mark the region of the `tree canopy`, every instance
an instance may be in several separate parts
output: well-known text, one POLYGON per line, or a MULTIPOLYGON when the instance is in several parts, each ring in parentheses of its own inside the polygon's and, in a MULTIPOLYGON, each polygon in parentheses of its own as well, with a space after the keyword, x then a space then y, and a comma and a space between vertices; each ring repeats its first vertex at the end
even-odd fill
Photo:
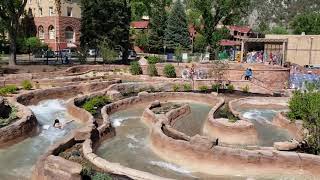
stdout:
POLYGON ((121 47, 123 54, 123 60, 126 61, 128 56, 128 49, 130 45, 129 39, 129 35, 131 14, 130 7, 128 4, 127 0, 94 0, 96 1, 88 0, 82 0, 81 3, 82 16, 81 25, 81 43, 82 47, 91 48, 97 48, 99 44, 103 42, 108 44, 109 48, 116 48, 119 46, 121 47))
POLYGON ((166 0, 154 0, 151 5, 152 5, 150 24, 149 41, 149 49, 152 51, 157 51, 159 52, 164 46, 164 38, 166 27, 167 16, 166 7, 166 0))
POLYGON ((188 28, 188 24, 186 14, 183 5, 180 0, 177 0, 174 4, 171 12, 166 23, 167 25, 165 32, 165 44, 168 49, 174 49, 177 47, 181 47, 185 49, 189 49, 191 44, 188 28))
POLYGON ((309 35, 311 35, 320 34, 320 13, 305 13, 303 14, 297 15, 294 19, 291 24, 292 29, 295 34, 300 34, 303 32, 304 32, 309 35))
POLYGON ((238 21, 243 17, 247 15, 248 9, 250 4, 250 0, 189 0, 188 3, 193 5, 195 9, 199 10, 201 13, 203 21, 203 30, 202 34, 205 36, 208 45, 213 45, 215 44, 215 40, 213 38, 214 34, 213 34, 216 30, 217 25, 220 23, 227 25, 233 24, 234 22, 238 21))
POLYGON ((2 22, 6 28, 8 32, 10 44, 10 50, 11 56, 9 61, 9 65, 14 65, 16 64, 16 60, 17 38, 20 26, 19 18, 23 15, 27 1, 28 0, 1 0, 0 3, 0 17, 2 20, 2 22))

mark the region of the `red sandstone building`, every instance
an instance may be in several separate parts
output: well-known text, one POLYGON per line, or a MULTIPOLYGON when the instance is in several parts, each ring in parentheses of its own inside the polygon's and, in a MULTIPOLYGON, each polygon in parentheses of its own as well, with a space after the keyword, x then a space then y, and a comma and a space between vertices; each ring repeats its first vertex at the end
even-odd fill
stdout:
POLYGON ((37 37, 43 42, 47 44, 51 49, 56 51, 67 48, 77 48, 80 44, 80 21, 81 17, 80 0, 28 0, 26 7, 27 11, 32 13, 35 20, 35 24, 37 28, 37 37))

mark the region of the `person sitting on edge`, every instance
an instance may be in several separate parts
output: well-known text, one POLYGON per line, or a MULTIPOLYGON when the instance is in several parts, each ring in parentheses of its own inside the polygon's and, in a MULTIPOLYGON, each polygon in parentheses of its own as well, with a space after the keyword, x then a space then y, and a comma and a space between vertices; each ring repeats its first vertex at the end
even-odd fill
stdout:
POLYGON ((253 74, 252 70, 250 68, 246 68, 248 69, 245 71, 244 77, 245 75, 245 80, 250 80, 252 78, 253 74))

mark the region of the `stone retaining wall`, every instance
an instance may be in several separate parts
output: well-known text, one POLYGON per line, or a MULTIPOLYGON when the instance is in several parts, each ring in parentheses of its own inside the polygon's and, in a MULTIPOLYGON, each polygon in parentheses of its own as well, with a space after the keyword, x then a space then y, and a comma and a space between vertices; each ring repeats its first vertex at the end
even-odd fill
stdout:
POLYGON ((17 115, 18 119, 10 125, 0 128, 0 145, 7 143, 10 143, 10 141, 16 141, 20 139, 22 139, 33 133, 37 130, 37 127, 38 123, 36 118, 30 109, 16 102, 15 99, 9 99, 9 104, 10 104, 16 108, 17 108, 17 115))
POLYGON ((90 83, 85 83, 73 86, 69 86, 56 88, 47 89, 30 91, 19 95, 16 100, 22 104, 27 105, 35 104, 43 100, 48 99, 67 99, 71 97, 76 96, 80 94, 83 94, 101 90, 106 88, 113 84, 121 82, 119 80, 115 80, 113 81, 109 81, 90 83))
POLYGON ((304 139, 303 126, 302 121, 296 120, 296 122, 292 122, 287 118, 283 112, 282 113, 278 113, 274 118, 272 122, 272 124, 278 127, 288 130, 288 131, 296 140, 300 142, 301 141, 304 139))
MULTIPOLYGON (((220 175, 232 175, 237 174, 247 176, 258 175, 273 175, 277 177, 280 175, 315 175, 320 176, 320 157, 316 156, 292 152, 281 152, 265 148, 261 150, 247 150, 216 146, 214 146, 211 138, 200 136, 188 137, 166 125, 162 132, 163 122, 168 121, 167 117, 149 116, 155 118, 152 122, 150 139, 152 150, 167 161, 179 164, 198 172, 211 173, 220 175)), ((87 128, 94 131, 99 130, 100 139, 110 133, 111 124, 109 117, 111 114, 124 109, 141 104, 151 103, 156 100, 164 101, 169 100, 183 100, 203 102, 214 106, 210 113, 214 113, 223 103, 223 99, 212 95, 185 93, 161 93, 151 94, 143 92, 136 96, 114 102, 103 107, 101 111, 103 118, 103 124, 99 127, 88 126, 87 128)), ((94 147, 100 142, 92 136, 93 132, 91 132, 91 136, 84 136, 79 142, 84 140, 83 147, 85 158, 103 171, 127 176, 136 179, 165 179, 155 175, 125 167, 117 163, 111 163, 104 159, 97 156, 94 152, 94 147)), ((68 138, 54 146, 45 156, 55 155, 63 149, 75 143, 76 139, 74 134, 72 137, 68 138)), ((40 180, 46 170, 41 162, 46 162, 47 157, 39 160, 34 174, 36 178, 40 180)), ((113 91, 116 85, 108 89, 113 91)), ((63 167, 57 170, 66 171, 63 167)), ((81 110, 76 108, 75 114, 81 110)), ((83 97, 79 97, 79 101, 83 100, 83 97)), ((81 116, 82 112, 77 115, 81 116)), ((50 161, 57 161, 51 159, 50 161)))
POLYGON ((161 131, 161 122, 158 122, 152 129, 151 136, 150 136, 152 147, 155 153, 167 161, 178 164, 184 167, 187 167, 193 171, 219 175, 233 175, 235 174, 243 176, 262 176, 260 177, 273 176, 279 177, 282 175, 303 175, 311 176, 313 175, 319 177, 320 173, 320 157, 311 155, 292 152, 285 152, 265 150, 248 150, 216 146, 212 146, 213 141, 205 137, 195 137, 189 141, 183 141, 174 139, 167 136, 161 131))
POLYGON ((212 138, 210 139, 216 139, 217 137, 222 144, 243 145, 256 145, 258 142, 258 137, 257 132, 255 127, 251 122, 244 120, 239 120, 234 123, 228 121, 230 120, 222 118, 220 119, 214 119, 213 116, 209 116, 209 118, 206 122, 203 129, 204 135, 205 135, 212 138))
POLYGON ((288 105, 289 98, 285 97, 250 97, 246 98, 243 98, 234 100, 229 102, 229 108, 231 112, 235 115, 242 118, 243 119, 245 118, 241 117, 241 113, 238 111, 239 109, 248 108, 253 108, 257 109, 261 108, 266 109, 266 108, 275 109, 285 109, 288 105))
MULTIPOLYGON (((207 95, 200 94, 184 93, 165 93, 161 92, 153 94, 145 93, 140 93, 139 96, 127 98, 113 103, 109 104, 102 108, 101 112, 104 120, 104 125, 101 127, 99 127, 99 133, 102 134, 106 126, 110 126, 110 122, 109 118, 110 114, 114 113, 121 110, 132 106, 136 106, 140 104, 145 104, 157 100, 163 101, 168 100, 186 100, 187 97, 189 101, 195 101, 202 102, 210 104, 214 104, 219 102, 220 98, 213 96, 209 99, 207 95)), ((94 152, 92 148, 95 144, 91 140, 87 140, 83 145, 83 149, 85 153, 85 157, 93 164, 105 171, 127 176, 136 179, 163 179, 163 178, 144 172, 124 167, 116 163, 111 163, 104 159, 97 156, 94 152)))

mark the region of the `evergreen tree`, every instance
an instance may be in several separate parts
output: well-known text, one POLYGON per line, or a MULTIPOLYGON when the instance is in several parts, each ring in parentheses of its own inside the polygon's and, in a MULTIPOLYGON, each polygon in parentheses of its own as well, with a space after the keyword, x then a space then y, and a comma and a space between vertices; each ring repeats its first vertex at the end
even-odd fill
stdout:
POLYGON ((122 57, 126 64, 128 56, 128 49, 130 45, 129 38, 130 25, 131 13, 127 0, 94 0, 96 1, 89 0, 82 0, 81 3, 82 14, 81 27, 81 43, 82 47, 91 48, 95 48, 102 43, 107 43, 110 49, 121 48, 123 56, 122 57))
POLYGON ((153 51, 159 52, 164 46, 164 37, 165 33, 167 16, 165 6, 166 8, 166 1, 164 0, 154 0, 154 3, 153 1, 152 6, 150 20, 150 25, 149 44, 149 48, 152 52, 153 51))
POLYGON ((174 4, 172 11, 169 16, 169 17, 167 21, 167 27, 165 33, 165 44, 168 49, 174 49, 178 47, 181 47, 185 49, 189 49, 191 43, 188 28, 187 18, 186 15, 183 5, 180 0, 177 0, 174 4))

